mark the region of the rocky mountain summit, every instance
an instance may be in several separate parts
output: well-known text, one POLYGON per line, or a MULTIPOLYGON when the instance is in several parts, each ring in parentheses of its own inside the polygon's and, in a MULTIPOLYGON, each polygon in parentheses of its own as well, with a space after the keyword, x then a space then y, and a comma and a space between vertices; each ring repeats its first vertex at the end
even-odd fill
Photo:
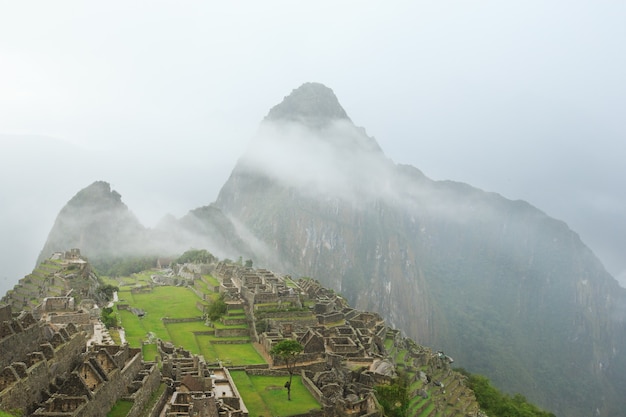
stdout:
MULTIPOLYGON (((177 243, 193 242, 222 256, 245 256, 268 268, 320 279, 324 285, 338 291, 356 308, 381 314, 385 320, 421 344, 448 351, 463 368, 486 375, 505 391, 521 393, 548 410, 567 416, 623 416, 626 404, 620 388, 626 385, 626 291, 608 274, 593 253, 567 225, 525 202, 512 201, 462 183, 431 180, 415 167, 398 165, 386 157, 374 139, 352 123, 330 88, 310 82, 294 91, 270 111, 246 153, 241 157, 214 204, 191 212, 192 219, 169 222, 170 229, 161 229, 160 241, 172 235, 177 243)), ((85 240, 65 247, 81 246, 88 257, 99 248, 86 246, 99 232, 77 235, 85 240)), ((129 236, 119 232, 117 248, 129 236)), ((83 221, 90 216, 79 213, 83 221)))
POLYGON ((319 83, 306 83, 285 97, 283 101, 272 108, 267 115, 266 120, 271 121, 282 121, 309 122, 313 125, 321 124, 321 125, 337 120, 349 120, 348 116, 331 89, 319 83))

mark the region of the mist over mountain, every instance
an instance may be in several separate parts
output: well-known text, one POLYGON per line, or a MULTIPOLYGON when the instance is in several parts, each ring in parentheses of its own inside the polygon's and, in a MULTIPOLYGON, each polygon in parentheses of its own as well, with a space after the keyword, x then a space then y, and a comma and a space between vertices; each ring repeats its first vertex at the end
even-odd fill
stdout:
POLYGON ((168 214, 152 229, 144 227, 122 201, 120 193, 111 189, 109 182, 97 181, 78 192, 60 211, 38 259, 38 263, 49 257, 53 253, 76 247, 92 260, 99 260, 132 256, 140 256, 177 255, 190 248, 211 248, 214 254, 224 258, 244 255, 251 256, 252 251, 238 235, 234 225, 213 204, 192 210, 180 219, 168 214))
POLYGON ((110 188, 109 184, 103 181, 97 181, 77 193, 61 210, 38 258, 38 263, 49 257, 54 252, 62 252, 70 248, 80 248, 86 253, 102 256, 113 256, 134 251, 141 246, 141 242, 145 240, 146 230, 128 208, 121 200, 121 195, 110 188))
POLYGON ((299 276, 311 276, 340 292, 358 309, 376 311, 419 343, 443 350, 469 371, 485 374, 504 390, 521 393, 550 411, 566 416, 625 415, 626 403, 619 388, 626 384, 626 294, 577 234, 565 224, 523 201, 513 201, 459 182, 432 180, 415 167, 395 164, 364 129, 353 124, 331 89, 319 83, 308 83, 296 89, 270 111, 213 204, 194 209, 180 219, 168 215, 153 230, 142 227, 107 183, 97 182, 77 194, 60 213, 41 254, 78 246, 87 257, 153 252, 181 252, 191 247, 206 248, 220 257, 246 256, 257 264, 299 276))
POLYGON ((486 374, 507 391, 523 393, 536 402, 563 415, 613 415, 625 405, 618 388, 624 382, 624 308, 626 299, 624 292, 567 224, 552 218, 523 201, 511 201, 461 183, 431 180, 414 167, 394 165, 362 128, 353 125, 329 88, 312 82, 297 89, 271 110, 259 129, 259 133, 221 191, 215 205, 273 251, 262 261, 296 274, 316 277, 348 298, 356 307, 381 312, 390 322, 421 343, 446 350, 469 370, 486 374))

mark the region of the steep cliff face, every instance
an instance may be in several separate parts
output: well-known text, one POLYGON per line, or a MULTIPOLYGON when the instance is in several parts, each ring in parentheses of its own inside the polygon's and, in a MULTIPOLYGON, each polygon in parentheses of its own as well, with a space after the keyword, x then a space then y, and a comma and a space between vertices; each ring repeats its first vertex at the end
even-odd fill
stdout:
POLYGON ((522 201, 511 201, 460 183, 431 181, 414 167, 398 166, 386 158, 373 138, 352 123, 330 89, 318 84, 305 84, 269 112, 248 152, 241 158, 215 203, 240 229, 257 240, 257 260, 296 274, 314 276, 343 294, 356 308, 377 311, 419 343, 444 349, 471 371, 485 374, 506 390, 523 393, 543 406, 564 415, 622 415, 626 405, 617 388, 624 382, 624 311, 625 293, 569 227, 522 201))

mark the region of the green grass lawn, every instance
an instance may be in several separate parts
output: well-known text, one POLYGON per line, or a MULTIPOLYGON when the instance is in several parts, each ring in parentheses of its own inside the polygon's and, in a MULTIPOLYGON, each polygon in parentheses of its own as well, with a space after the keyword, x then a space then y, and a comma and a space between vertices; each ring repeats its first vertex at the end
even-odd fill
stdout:
POLYGON ((213 336, 205 335, 197 335, 196 338, 196 342, 200 350, 200 354, 204 357, 207 362, 212 362, 217 360, 218 356, 214 349, 214 345, 210 341, 213 336))
MULTIPOLYGON (((181 341, 172 339, 171 334, 161 320, 163 317, 178 318, 186 318, 197 317, 202 314, 196 307, 196 303, 199 299, 192 290, 182 287, 156 287, 153 292, 134 294, 127 290, 121 290, 118 294, 121 303, 127 304, 131 307, 138 308, 147 312, 141 319, 129 311, 118 310, 119 319, 126 332, 126 337, 131 347, 140 347, 140 341, 146 339, 148 332, 152 332, 158 337, 166 341, 171 341, 177 345, 181 345, 195 353, 199 351, 195 343, 189 346, 181 341)), ((179 332, 173 332, 177 338, 179 332)))
POLYGON ((120 287, 120 289, 118 292, 118 298, 120 303, 124 304, 131 303, 133 299, 131 294, 130 287, 120 287))
POLYGON ((287 392, 284 385, 288 378, 287 376, 276 377, 266 376, 249 376, 243 371, 234 371, 230 373, 249 412, 250 417, 269 416, 278 416, 283 417, 306 413, 312 409, 321 409, 321 406, 302 384, 300 376, 293 376, 291 392, 291 401, 287 401, 287 392))
POLYGON ((196 303, 200 300, 193 291, 184 287, 160 286, 155 288, 151 293, 143 293, 131 294, 133 299, 132 306, 140 308, 149 313, 145 316, 151 315, 160 317, 180 318, 184 318, 201 316, 202 312, 196 308, 196 303))
MULTIPOLYGON (((249 343, 238 344, 222 344, 212 343, 215 339, 222 340, 227 338, 217 338, 211 335, 197 335, 196 339, 200 352, 208 362, 211 362, 219 360, 223 361, 225 365, 231 366, 242 366, 256 364, 266 364, 265 360, 256 350, 253 345, 249 342, 249 338, 244 339, 249 343)), ((240 340, 242 338, 229 338, 227 339, 240 340)))
POLYGON ((133 405, 133 402, 125 400, 119 400, 111 409, 107 415, 107 417, 125 417, 131 409, 133 405))
POLYGON ((108 329, 108 330, 112 340, 113 340, 114 344, 119 345, 121 345, 121 338, 118 330, 114 328, 113 328, 108 329))
POLYGON ((188 350, 192 353, 197 354, 201 353, 200 348, 196 339, 194 332, 199 331, 207 331, 211 329, 205 325, 203 321, 196 322, 174 323, 168 323, 166 326, 169 336, 169 340, 176 346, 181 346, 188 350))
POLYGON ((213 327, 217 329, 247 329, 249 325, 245 324, 229 325, 225 325, 220 322, 217 321, 212 323, 213 327))
MULTIPOLYGON (((141 341, 146 339, 148 331, 143 325, 143 322, 139 318, 129 311, 123 310, 118 310, 117 313, 119 325, 123 327, 125 331, 125 336, 130 347, 136 348, 141 347, 141 341)), ((160 337, 167 336, 167 332, 163 332, 160 337)))
MULTIPOLYGON (((196 335, 195 332, 204 332, 214 330, 206 326, 203 321, 163 324, 161 319, 165 317, 174 318, 186 318, 197 317, 203 314, 196 308, 196 304, 199 299, 192 290, 182 287, 166 287, 156 287, 152 293, 132 293, 126 287, 118 292, 119 302, 146 311, 145 317, 140 318, 129 311, 118 310, 118 317, 126 333, 126 339, 131 347, 141 347, 141 341, 146 340, 149 332, 154 333, 160 339, 171 342, 176 346, 181 346, 195 354, 202 354, 207 361, 213 361, 217 358, 230 365, 239 365, 262 364, 266 363, 265 359, 259 354, 251 343, 248 336, 237 337, 217 338, 213 335, 196 335), (223 344, 211 343, 216 340, 242 340, 247 342, 242 344, 223 344)), ((247 324, 226 326, 219 322, 214 322, 213 327, 221 329, 244 329, 248 328, 247 324)), ((149 360, 154 360, 155 353, 147 345, 144 349, 144 359, 149 360)), ((229 312, 230 317, 245 317, 244 311, 240 308, 229 312)))
POLYGON ((157 356, 158 352, 156 344, 146 344, 142 346, 143 361, 155 361, 155 357, 157 356))
POLYGON ((258 353, 251 343, 244 344, 213 344, 212 346, 216 356, 229 365, 237 366, 241 365, 264 364, 266 363, 265 359, 258 353))
POLYGON ((201 292, 205 294, 210 293, 212 293, 212 291, 208 289, 207 285, 204 281, 200 280, 196 280, 194 284, 194 287, 201 292))
POLYGON ((384 345, 387 352, 390 352, 393 347, 394 339, 391 337, 387 336, 384 341, 384 345))
POLYGON ((233 380, 240 394, 247 409, 248 409, 249 417, 274 416, 259 393, 256 389, 249 376, 243 371, 233 371, 231 374, 233 380))
POLYGON ((210 285, 215 286, 213 287, 218 287, 220 286, 220 282, 214 277, 210 275, 203 275, 202 278, 210 285))
POLYGON ((286 286, 290 288, 298 288, 298 284, 292 279, 290 278, 286 278, 285 281, 286 286))

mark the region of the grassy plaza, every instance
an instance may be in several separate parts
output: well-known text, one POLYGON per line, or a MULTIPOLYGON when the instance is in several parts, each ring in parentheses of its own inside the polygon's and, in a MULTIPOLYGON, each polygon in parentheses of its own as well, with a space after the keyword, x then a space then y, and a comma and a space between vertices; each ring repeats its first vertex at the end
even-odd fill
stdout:
MULTIPOLYGON (((248 329, 246 323, 227 325, 217 321, 208 326, 202 318, 202 312, 198 308, 207 304, 190 287, 158 286, 147 292, 131 292, 132 288, 147 284, 148 273, 142 273, 131 277, 124 277, 108 281, 114 285, 124 283, 118 292, 119 304, 127 304, 129 309, 116 309, 119 323, 124 329, 126 339, 131 347, 140 347, 153 336, 172 343, 176 346, 181 346, 192 353, 203 355, 207 361, 221 361, 224 365, 241 366, 267 363, 263 357, 250 342, 249 336, 215 337, 215 329, 225 330, 232 329, 248 329), (193 321, 163 323, 163 318, 174 319, 188 319, 193 321), (141 318, 130 310, 137 309, 145 313, 141 318)), ((205 275, 195 288, 201 288, 201 293, 206 294, 213 300, 218 294, 210 290, 209 286, 215 286, 217 279, 205 275)), ((145 360, 153 360, 156 353, 156 345, 149 343, 143 347, 145 360)), ((233 310, 226 313, 229 319, 240 319, 245 318, 244 310, 233 310)))
POLYGON ((300 376, 294 375, 291 390, 292 401, 288 401, 287 394, 284 384, 288 380, 288 376, 271 376, 249 375, 244 371, 231 371, 231 375, 248 409, 250 416, 288 416, 305 413, 313 409, 318 410, 322 408, 317 401, 303 385, 300 376))

